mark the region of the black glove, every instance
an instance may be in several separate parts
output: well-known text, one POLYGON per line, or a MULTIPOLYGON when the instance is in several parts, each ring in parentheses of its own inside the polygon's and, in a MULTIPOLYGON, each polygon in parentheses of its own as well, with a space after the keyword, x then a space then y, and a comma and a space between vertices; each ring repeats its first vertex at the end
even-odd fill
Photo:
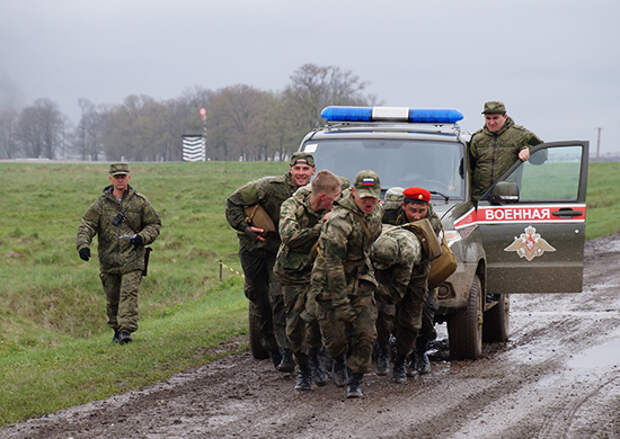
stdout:
POLYGON ((138 234, 136 234, 130 239, 130 243, 134 245, 136 247, 142 246, 143 245, 143 241, 142 237, 138 234))
POLYGON ((244 231, 247 236, 249 237, 254 241, 256 241, 259 235, 251 229, 251 226, 246 226, 244 231))
POLYGON ((87 247, 85 247, 79 250, 79 256, 82 260, 87 261, 90 259, 90 249, 87 247))

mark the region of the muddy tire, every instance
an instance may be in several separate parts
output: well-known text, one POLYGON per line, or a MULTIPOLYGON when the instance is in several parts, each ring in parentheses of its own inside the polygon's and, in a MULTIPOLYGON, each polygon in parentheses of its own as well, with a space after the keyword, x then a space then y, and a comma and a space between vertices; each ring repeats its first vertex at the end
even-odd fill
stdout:
POLYGON ((470 289, 468 302, 466 307, 451 316, 448 321, 448 325, 450 356, 451 360, 475 359, 479 358, 482 352, 483 307, 481 289, 481 283, 478 275, 475 275, 470 289))
POLYGON ((510 305, 509 294, 503 294, 500 298, 499 302, 484 314, 483 331, 483 342, 507 342, 509 335, 509 321, 510 305))
POLYGON ((249 313, 248 317, 249 325, 249 343, 251 352, 254 358, 260 360, 264 359, 269 358, 269 352, 265 348, 263 344, 263 338, 261 332, 261 323, 258 317, 253 313, 253 309, 254 305, 249 301, 249 313))

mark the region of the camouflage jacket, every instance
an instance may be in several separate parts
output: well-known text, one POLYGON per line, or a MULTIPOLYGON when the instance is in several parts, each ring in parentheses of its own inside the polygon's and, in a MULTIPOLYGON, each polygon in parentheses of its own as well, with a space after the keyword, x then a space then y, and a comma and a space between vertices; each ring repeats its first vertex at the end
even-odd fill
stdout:
POLYGON ((413 232, 397 227, 390 227, 386 225, 380 237, 373 243, 371 255, 376 277, 379 283, 378 294, 381 300, 388 303, 397 303, 404 298, 415 266, 421 262, 422 250, 420 242, 413 232))
POLYGON ((260 204, 272 220, 277 231, 279 226, 280 208, 282 203, 294 193, 297 188, 292 182, 290 173, 277 177, 264 177, 246 184, 231 194, 226 200, 226 217, 228 222, 237 232, 241 247, 250 250, 262 248, 274 253, 278 250, 280 243, 279 233, 269 233, 265 235, 267 241, 261 242, 245 234, 246 225, 244 207, 260 204))
POLYGON ((305 186, 298 189, 293 196, 283 202, 280 212, 279 232, 282 243, 279 248, 275 264, 274 271, 283 282, 306 283, 310 282, 310 276, 316 252, 313 248, 317 241, 321 230, 321 220, 326 211, 315 212, 310 206, 310 200, 311 190, 309 186, 305 186))
POLYGON ((114 188, 110 185, 103 189, 103 194, 92 203, 82 218, 77 233, 76 246, 78 250, 90 246, 94 236, 98 235, 98 254, 101 272, 114 273, 124 273, 144 269, 144 246, 136 247, 130 243, 129 239, 118 239, 123 235, 132 235, 137 232, 142 238, 145 245, 152 243, 158 237, 161 226, 161 219, 146 197, 129 186, 121 202, 115 199, 112 192, 114 188), (114 219, 120 211, 124 212, 126 219, 117 225, 113 224, 114 219))
POLYGON ((503 127, 498 132, 490 132, 486 126, 474 133, 470 140, 468 149, 469 153, 470 165, 472 172, 472 197, 476 200, 487 191, 492 184, 518 160, 518 155, 521 150, 540 144, 542 140, 524 127, 516 125, 513 120, 509 117, 503 127))
POLYGON ((370 255, 372 244, 381 232, 382 207, 378 205, 370 214, 366 215, 354 204, 353 195, 349 192, 334 202, 334 207, 327 220, 322 227, 318 242, 318 254, 314 262, 311 276, 312 294, 320 297, 321 301, 329 301, 335 307, 349 302, 348 295, 353 293, 355 279, 362 278, 376 285, 370 255))

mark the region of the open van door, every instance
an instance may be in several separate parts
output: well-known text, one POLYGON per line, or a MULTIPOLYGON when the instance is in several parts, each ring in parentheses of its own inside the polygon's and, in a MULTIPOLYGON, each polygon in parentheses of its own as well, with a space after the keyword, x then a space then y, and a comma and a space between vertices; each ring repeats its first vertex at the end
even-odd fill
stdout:
POLYGON ((582 288, 583 268, 583 253, 585 238, 586 195, 589 145, 587 141, 567 141, 541 144, 531 149, 530 161, 516 163, 500 180, 494 184, 480 201, 474 214, 481 233, 487 259, 487 294, 526 293, 580 292, 582 288))

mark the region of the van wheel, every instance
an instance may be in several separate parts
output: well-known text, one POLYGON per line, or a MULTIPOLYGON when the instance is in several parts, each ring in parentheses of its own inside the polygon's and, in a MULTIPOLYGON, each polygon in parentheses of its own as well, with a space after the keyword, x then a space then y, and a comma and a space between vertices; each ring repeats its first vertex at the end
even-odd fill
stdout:
POLYGON ((505 342, 508 340, 509 332, 509 323, 510 305, 509 294, 502 294, 497 304, 490 309, 484 314, 483 333, 483 340, 486 342, 505 342))
POLYGON ((448 327, 450 354, 451 360, 474 359, 479 358, 482 352, 483 305, 481 291, 481 284, 479 276, 475 274, 470 291, 467 305, 465 309, 460 310, 449 318, 448 323, 448 327))
POLYGON ((260 360, 264 359, 269 358, 269 353, 265 348, 263 344, 263 337, 261 331, 261 324, 260 320, 253 311, 255 305, 250 301, 249 304, 249 314, 248 318, 249 324, 249 343, 251 352, 254 358, 260 360))

